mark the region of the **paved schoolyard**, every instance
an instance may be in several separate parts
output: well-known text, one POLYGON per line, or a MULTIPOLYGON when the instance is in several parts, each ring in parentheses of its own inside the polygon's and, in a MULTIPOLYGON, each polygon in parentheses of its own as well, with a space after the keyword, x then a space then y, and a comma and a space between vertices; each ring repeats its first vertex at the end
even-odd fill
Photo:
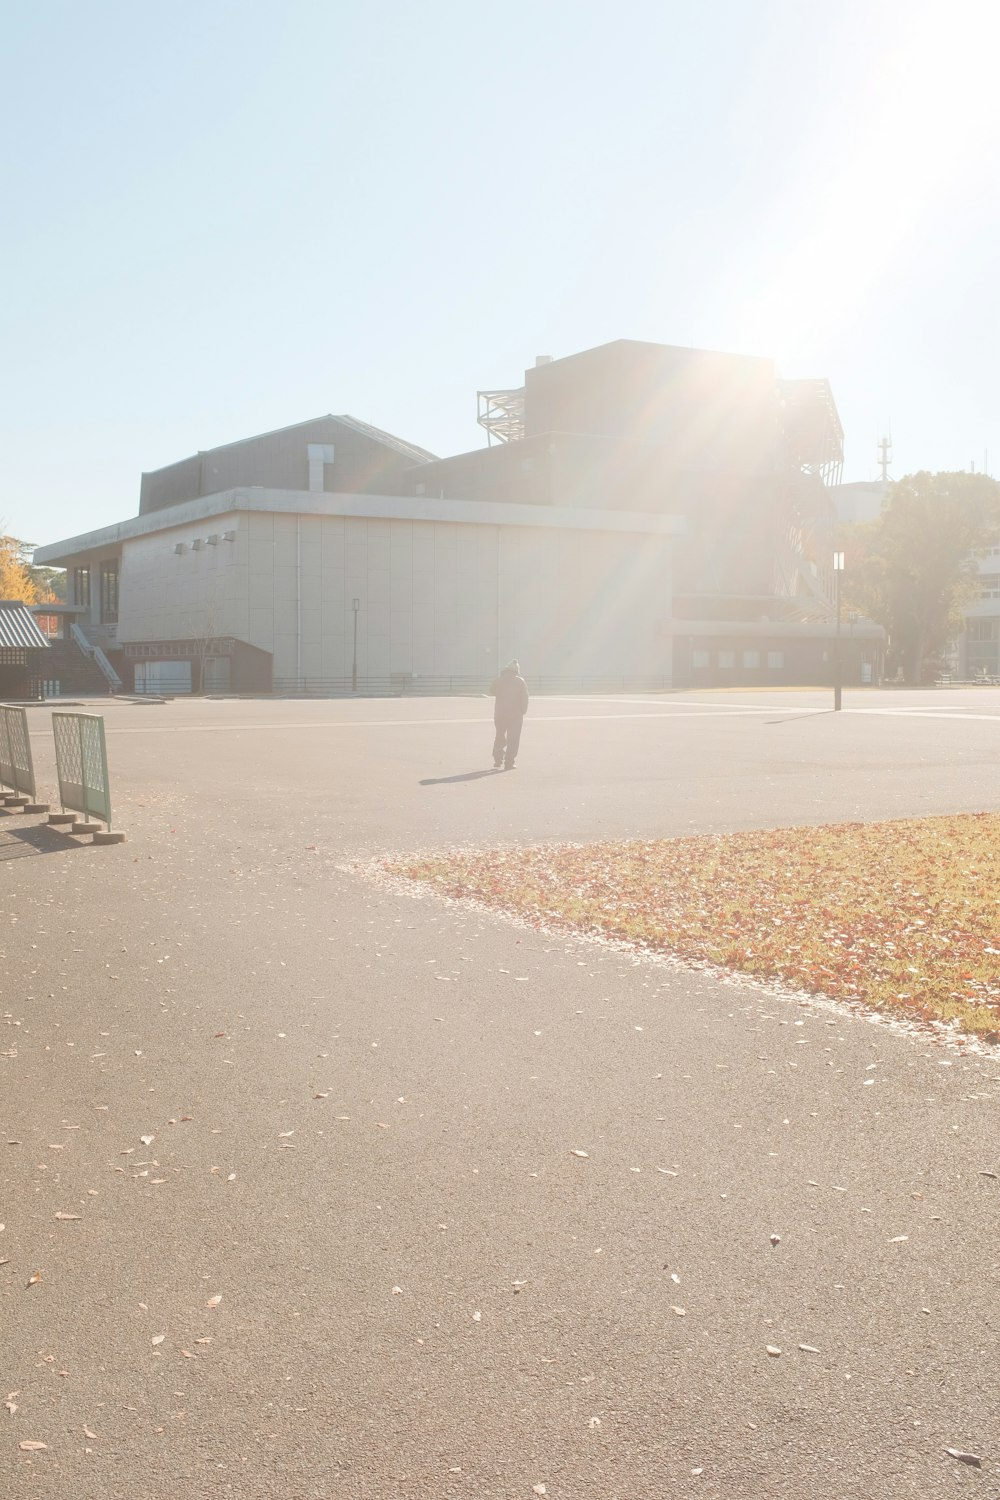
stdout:
MULTIPOLYGON (((1000 808, 1000 691, 849 694, 835 717, 826 694, 793 693, 535 700, 515 773, 493 775, 488 700, 104 702, 116 817, 129 841, 113 849, 74 848, 36 819, 1 814, 0 1143, 5 1162, 0 1288, 11 1412, 0 1412, 0 1468, 12 1493, 95 1496, 519 1496, 612 1497, 931 1496, 1000 1483, 1000 1422, 992 1383, 999 1355, 1000 1059, 960 1055, 859 1019, 374 886, 352 864, 377 851, 465 843, 653 835, 1000 808), (948 1446, 980 1455, 983 1472, 946 1456, 948 1446)), ((29 709, 39 782, 53 787, 47 709, 29 709)))

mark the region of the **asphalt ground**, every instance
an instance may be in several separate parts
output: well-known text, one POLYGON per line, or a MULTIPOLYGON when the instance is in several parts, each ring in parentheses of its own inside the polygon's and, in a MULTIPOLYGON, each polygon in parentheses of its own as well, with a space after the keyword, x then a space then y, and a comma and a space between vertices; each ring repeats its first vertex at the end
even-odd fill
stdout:
MULTIPOLYGON (((833 1008, 525 927, 372 881, 364 865, 379 852, 468 844, 651 836, 1000 808, 1000 691, 845 694, 845 713, 831 714, 828 694, 791 693, 533 701, 516 772, 493 774, 488 700, 103 702, 120 847, 80 846, 34 817, 0 813, 0 1224, 0 1494, 90 1497, 531 1497, 620 1500, 665 1496, 798 1497, 1000 1496, 1000 1056, 964 1052, 833 1008), (948 1456, 948 1447, 978 1456, 981 1469, 948 1456)), ((28 709, 40 788, 54 788, 49 711, 28 709)))

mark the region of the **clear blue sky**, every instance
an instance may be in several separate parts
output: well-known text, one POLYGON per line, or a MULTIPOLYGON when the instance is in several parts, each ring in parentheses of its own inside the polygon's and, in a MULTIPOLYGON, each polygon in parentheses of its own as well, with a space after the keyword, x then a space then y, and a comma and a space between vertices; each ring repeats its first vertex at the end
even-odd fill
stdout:
POLYGON ((1000 18, 995 0, 707 0, 694 6, 674 0, 505 0, 501 6, 391 0, 178 0, 158 7, 129 0, 53 0, 7 10, 0 96, 5 142, 0 517, 15 534, 39 544, 135 514, 140 472, 214 445, 330 411, 351 413, 443 454, 482 445, 474 414, 476 388, 517 384, 536 354, 564 355, 620 336, 773 356, 786 376, 828 376, 847 432, 847 479, 874 476, 876 435, 892 421, 895 477, 919 468, 1000 467, 998 256, 1000 105, 994 73, 1000 18))

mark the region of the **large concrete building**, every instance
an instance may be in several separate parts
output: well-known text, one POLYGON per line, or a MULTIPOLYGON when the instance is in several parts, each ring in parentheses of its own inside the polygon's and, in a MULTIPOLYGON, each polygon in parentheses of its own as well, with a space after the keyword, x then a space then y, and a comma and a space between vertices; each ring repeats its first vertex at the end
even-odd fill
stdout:
MULTIPOLYGON (((826 381, 781 381, 769 360, 620 341, 528 369, 523 387, 478 393, 488 446, 446 460, 350 417, 327 416, 204 452, 142 477, 138 516, 37 550, 36 562, 68 568, 70 602, 83 637, 106 653, 126 685, 142 690, 291 691, 480 689, 515 654, 536 686, 644 686, 830 680, 833 670, 832 557, 835 515, 825 485, 839 474, 843 435, 826 381)), ((858 680, 867 643, 859 637, 848 676, 858 680)))

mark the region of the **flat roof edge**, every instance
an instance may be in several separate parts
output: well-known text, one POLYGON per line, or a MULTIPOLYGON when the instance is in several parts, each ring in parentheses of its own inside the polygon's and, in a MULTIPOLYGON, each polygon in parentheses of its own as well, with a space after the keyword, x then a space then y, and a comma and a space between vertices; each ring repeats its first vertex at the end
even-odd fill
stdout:
POLYGON ((668 535, 682 535, 686 527, 680 515, 584 508, 535 506, 515 503, 301 491, 270 490, 264 488, 240 487, 182 503, 37 548, 33 556, 36 565, 63 566, 108 551, 140 537, 181 528, 225 514, 242 511, 311 516, 323 515, 361 518, 437 521, 459 524, 521 525, 533 528, 565 530, 591 530, 668 535))

